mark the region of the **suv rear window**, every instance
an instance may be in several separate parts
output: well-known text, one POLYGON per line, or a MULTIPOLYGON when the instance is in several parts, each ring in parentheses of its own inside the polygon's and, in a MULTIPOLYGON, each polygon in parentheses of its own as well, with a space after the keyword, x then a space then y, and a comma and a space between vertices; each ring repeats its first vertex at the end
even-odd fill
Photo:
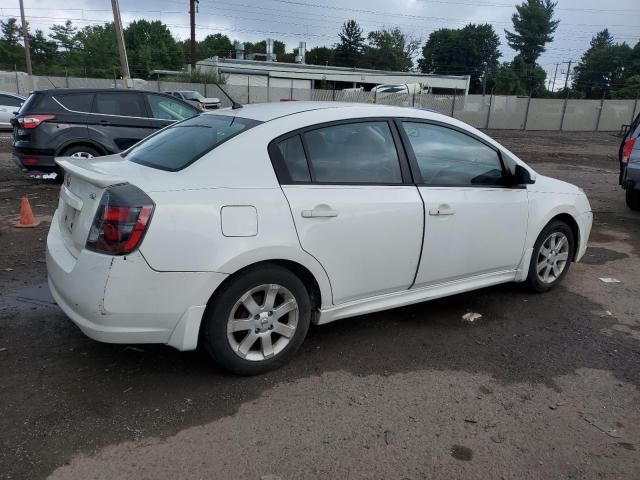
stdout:
POLYGON ((261 123, 255 120, 223 115, 210 115, 206 114, 194 117, 168 127, 142 141, 124 154, 127 159, 133 162, 162 170, 171 171, 181 170, 221 144, 239 134, 261 123))
POLYGON ((63 105, 66 109, 78 112, 91 112, 91 103, 93 99, 93 93, 75 93, 71 94, 56 95, 54 98, 63 105))

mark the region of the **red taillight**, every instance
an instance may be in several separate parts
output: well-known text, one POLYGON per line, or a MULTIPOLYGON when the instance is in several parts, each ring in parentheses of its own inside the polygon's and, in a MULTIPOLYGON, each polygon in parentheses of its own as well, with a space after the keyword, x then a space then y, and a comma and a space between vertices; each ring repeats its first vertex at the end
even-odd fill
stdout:
POLYGON ((25 165, 34 165, 38 164, 38 159, 34 157, 25 157, 22 159, 22 163, 25 165))
POLYGON ((55 119, 55 115, 30 115, 28 116, 16 118, 21 128, 28 129, 33 129, 39 126, 42 122, 55 119))
POLYGON ((636 137, 626 140, 623 148, 622 157, 622 163, 624 164, 628 164, 630 156, 635 144, 637 137, 636 137))
POLYGON ((87 240, 87 248, 94 251, 116 255, 129 254, 139 246, 147 229, 155 206, 151 199, 137 187, 128 184, 108 188, 103 195, 87 240))

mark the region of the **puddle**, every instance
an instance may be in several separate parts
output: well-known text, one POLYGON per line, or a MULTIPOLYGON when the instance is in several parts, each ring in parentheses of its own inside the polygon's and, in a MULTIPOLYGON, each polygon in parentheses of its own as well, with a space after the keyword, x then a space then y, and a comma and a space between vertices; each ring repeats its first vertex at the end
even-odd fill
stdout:
POLYGON ((605 248, 599 247, 589 247, 587 251, 581 261, 581 262, 592 265, 602 265, 611 261, 629 258, 629 255, 619 252, 605 248))
POLYGON ((28 308, 32 309, 37 308, 58 308, 51 294, 47 282, 32 286, 26 286, 16 290, 3 297, 3 306, 18 308, 28 308))

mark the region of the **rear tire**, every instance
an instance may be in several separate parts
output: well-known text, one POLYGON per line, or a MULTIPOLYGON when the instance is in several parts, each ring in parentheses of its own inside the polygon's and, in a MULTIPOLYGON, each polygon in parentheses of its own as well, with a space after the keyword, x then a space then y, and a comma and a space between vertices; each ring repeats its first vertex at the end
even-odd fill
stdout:
POLYGON ((626 196, 625 194, 627 206, 631 209, 636 211, 640 211, 640 191, 636 190, 629 186, 626 190, 626 196))
POLYGON ((78 158, 87 158, 87 159, 95 157, 102 156, 102 154, 95 148, 90 146, 84 145, 73 145, 66 148, 61 154, 61 156, 70 156, 78 158))
POLYGON ((249 269, 230 279, 222 291, 214 295, 207 309, 201 334, 201 341, 214 361, 227 370, 240 375, 257 375, 280 367, 289 362, 304 342, 310 324, 311 314, 311 304, 309 295, 302 281, 290 271, 277 265, 264 265, 249 269))
POLYGON ((555 220, 547 225, 540 234, 534 245, 529 268, 527 283, 530 289, 538 293, 542 293, 550 290, 559 284, 567 273, 575 253, 575 241, 573 232, 567 224, 561 221, 555 220))

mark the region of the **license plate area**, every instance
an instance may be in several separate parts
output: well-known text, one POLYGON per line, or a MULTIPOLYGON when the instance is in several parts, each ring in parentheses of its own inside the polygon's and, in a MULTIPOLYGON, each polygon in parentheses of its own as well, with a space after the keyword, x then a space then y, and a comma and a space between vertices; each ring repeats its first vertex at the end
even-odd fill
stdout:
POLYGON ((63 224, 67 231, 72 234, 78 218, 80 212, 71 206, 72 205, 65 204, 62 211, 62 218, 63 224))

